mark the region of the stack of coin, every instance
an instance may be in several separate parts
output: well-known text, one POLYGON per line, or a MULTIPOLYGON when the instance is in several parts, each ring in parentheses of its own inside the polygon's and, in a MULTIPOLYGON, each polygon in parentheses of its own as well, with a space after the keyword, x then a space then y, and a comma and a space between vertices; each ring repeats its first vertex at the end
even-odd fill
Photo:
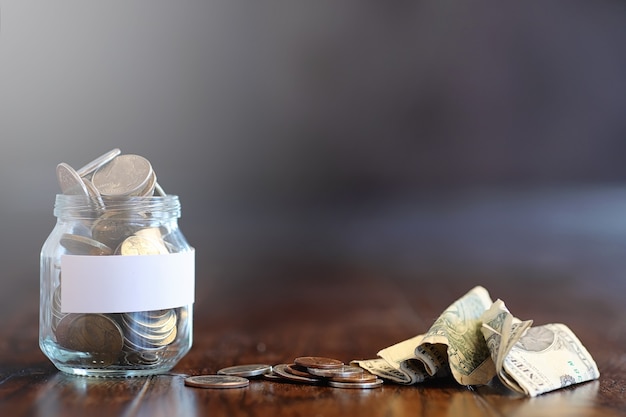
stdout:
POLYGON ((124 332, 124 346, 127 351, 145 351, 149 352, 161 350, 175 340, 177 333, 177 316, 175 310, 171 309, 164 310, 127 313, 121 314, 122 328, 124 332))
MULTIPOLYGON (((168 254, 173 251, 173 244, 167 242, 159 225, 153 226, 150 221, 151 213, 122 210, 116 199, 134 197, 167 196, 156 180, 156 175, 149 161, 139 155, 123 154, 117 147, 76 170, 66 163, 59 163, 56 170, 59 185, 63 194, 87 197, 96 219, 61 235, 60 242, 67 254, 92 256, 168 254)), ((52 298, 52 328, 60 345, 66 348, 90 353, 102 359, 101 363, 109 364, 119 360, 126 364, 152 364, 158 362, 167 348, 178 336, 178 321, 176 309, 114 314, 67 314, 61 312, 61 286, 59 282, 52 298), (107 334, 112 335, 112 342, 96 348, 96 340, 100 334, 96 328, 93 341, 84 336, 91 331, 93 326, 99 326, 107 334), (102 352, 108 346, 110 351, 102 352)))
MULTIPOLYGON (((273 366, 266 364, 260 364, 238 365, 220 369, 216 375, 210 375, 190 377, 185 381, 187 385, 208 388, 234 388, 235 384, 228 383, 224 379, 224 385, 220 384, 220 377, 227 377, 243 379, 261 377, 272 381, 302 384, 327 386, 338 388, 367 389, 379 387, 383 384, 383 380, 359 367, 345 364, 339 360, 325 357, 309 356, 295 358, 294 363, 286 364, 278 364, 273 366), (203 378, 211 382, 204 385, 200 383, 203 378)), ((248 384, 236 384, 237 387, 244 387, 248 384)))
POLYGON ((269 378, 293 382, 305 384, 322 385, 326 385, 337 388, 352 388, 363 389, 379 387, 383 384, 383 380, 361 368, 357 366, 345 365, 342 361, 332 358, 312 356, 296 357, 292 364, 278 364, 273 367, 272 374, 269 378))

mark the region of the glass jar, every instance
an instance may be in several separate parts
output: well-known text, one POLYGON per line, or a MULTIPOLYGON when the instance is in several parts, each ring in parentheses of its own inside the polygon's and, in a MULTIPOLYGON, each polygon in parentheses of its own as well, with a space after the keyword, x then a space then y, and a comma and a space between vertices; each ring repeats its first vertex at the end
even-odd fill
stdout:
POLYGON ((170 370, 191 348, 195 275, 195 253, 179 229, 180 205, 178 197, 173 195, 141 197, 104 197, 96 199, 83 196, 58 194, 53 212, 58 221, 42 247, 40 259, 40 309, 39 342, 41 349, 60 371, 76 375, 125 377, 156 374, 170 370))

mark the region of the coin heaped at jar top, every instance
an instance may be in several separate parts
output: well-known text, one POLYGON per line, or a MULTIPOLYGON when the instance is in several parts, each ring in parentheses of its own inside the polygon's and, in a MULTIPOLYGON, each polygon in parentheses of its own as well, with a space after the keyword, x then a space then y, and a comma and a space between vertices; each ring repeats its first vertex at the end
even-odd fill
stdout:
POLYGON ((71 374, 91 376, 131 376, 148 375, 168 371, 188 352, 192 344, 192 320, 195 278, 195 250, 186 240, 177 223, 182 211, 178 197, 164 192, 149 161, 139 155, 122 155, 119 149, 113 149, 75 171, 67 162, 57 165, 57 177, 62 193, 56 196, 54 211, 57 222, 42 248, 40 260, 40 313, 39 342, 42 350, 58 369, 71 374))

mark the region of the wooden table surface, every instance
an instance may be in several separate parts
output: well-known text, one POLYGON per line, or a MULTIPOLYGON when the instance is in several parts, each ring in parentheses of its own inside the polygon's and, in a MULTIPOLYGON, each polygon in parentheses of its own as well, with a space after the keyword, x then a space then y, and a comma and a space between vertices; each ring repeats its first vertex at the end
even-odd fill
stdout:
MULTIPOLYGON (((193 350, 170 372, 162 375, 128 379, 75 377, 58 372, 38 348, 38 290, 36 262, 5 267, 0 306, 0 416, 357 416, 597 416, 626 415, 626 278, 626 235, 619 235, 618 209, 626 206, 626 199, 619 197, 608 210, 604 193, 581 196, 584 205, 572 205, 571 196, 538 195, 449 201, 412 208, 335 213, 316 224, 330 226, 296 239, 291 234, 265 236, 271 244, 263 246, 256 238, 243 243, 238 240, 250 226, 214 228, 222 248, 200 242, 201 232, 185 233, 198 250, 193 350), (493 299, 502 298, 515 316, 541 324, 554 322, 567 323, 591 353, 601 372, 600 379, 532 398, 511 397, 484 387, 464 388, 449 379, 408 386, 386 383, 378 389, 357 390, 253 380, 247 388, 222 390, 192 388, 184 385, 185 376, 214 373, 225 366, 254 363, 285 364, 302 355, 328 356, 346 361, 376 357, 377 350, 424 332, 448 305, 476 285, 487 287, 493 299)), ((273 230, 269 223, 258 229, 273 230)))

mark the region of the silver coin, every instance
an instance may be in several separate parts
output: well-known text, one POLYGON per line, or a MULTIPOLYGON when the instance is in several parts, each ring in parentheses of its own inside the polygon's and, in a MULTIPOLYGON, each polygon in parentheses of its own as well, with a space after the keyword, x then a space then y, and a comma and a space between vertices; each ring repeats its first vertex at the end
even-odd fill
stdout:
POLYGON ((249 377, 260 376, 264 374, 272 371, 272 366, 267 364, 249 364, 245 365, 240 365, 228 367, 219 370, 216 374, 237 376, 244 377, 249 377))
POLYGON ((146 318, 143 313, 124 313, 121 318, 131 325, 147 332, 157 332, 160 330, 163 332, 168 331, 176 325, 177 319, 176 313, 172 310, 168 310, 168 314, 163 315, 158 318, 146 318))
POLYGON ((140 312, 124 313, 122 318, 133 325, 147 330, 148 331, 156 329, 170 329, 176 325, 177 317, 175 312, 172 308, 158 315, 153 315, 149 312, 140 312))
POLYGON ((379 378, 374 381, 370 382, 340 382, 332 380, 328 381, 328 385, 335 388, 361 389, 366 389, 375 388, 379 387, 383 385, 383 380, 379 378))
POLYGON ((166 326, 160 327, 153 327, 149 328, 137 325, 127 318, 128 317, 123 316, 122 319, 123 324, 127 329, 140 337, 150 340, 162 340, 169 337, 171 333, 176 331, 176 322, 172 320, 172 324, 168 323, 166 326))
POLYGON ((144 331, 128 325, 127 323, 122 323, 125 330, 125 336, 134 343, 138 345, 154 347, 167 345, 174 341, 177 335, 177 328, 173 327, 164 333, 159 333, 151 331, 144 331))
POLYGON ((152 175, 149 177, 147 182, 140 192, 139 190, 138 195, 143 196, 152 196, 154 193, 155 188, 156 184, 156 176, 154 172, 155 171, 152 171, 152 175))
POLYGON ((111 161, 121 153, 120 149, 115 148, 102 155, 78 169, 77 172, 81 177, 87 176, 97 170, 97 169, 111 161))
POLYGON ((155 184, 155 191, 156 195, 161 196, 167 196, 167 194, 164 190, 159 184, 157 181, 155 184))
POLYGON ((71 166, 66 163, 61 163, 57 165, 56 171, 57 179, 63 194, 70 195, 79 195, 89 197, 89 192, 85 184, 80 176, 71 166))
POLYGON ((162 354, 163 350, 159 351, 123 351, 121 357, 120 361, 124 364, 131 365, 147 365, 152 366, 156 365, 160 363, 162 359, 162 354))
POLYGON ((236 376, 224 375, 201 375, 199 376, 193 376, 185 378, 184 382, 187 386, 203 388, 215 388, 219 389, 230 388, 241 388, 249 385, 249 381, 245 378, 236 376))
MULTIPOLYGON (((176 339, 177 334, 176 327, 165 337, 158 337, 147 335, 140 335, 135 333, 125 332, 125 341, 129 341, 132 345, 141 347, 145 349, 155 349, 166 346, 170 344, 176 339)), ((128 329, 125 327, 126 331, 128 329)))
POLYGON ((93 238, 103 243, 112 248, 116 248, 128 237, 132 235, 143 227, 142 225, 145 221, 145 218, 132 214, 116 211, 107 211, 94 221, 91 227, 91 234, 93 238))
POLYGON ((103 255, 112 255, 113 251, 111 248, 104 244, 88 237, 65 233, 60 237, 60 244, 67 249, 70 254, 75 255, 92 255, 96 256, 103 255))
POLYGON ((345 365, 340 367, 334 368, 307 368, 307 372, 313 375, 323 377, 329 378, 342 377, 347 377, 361 374, 364 372, 363 368, 358 367, 354 366, 345 365))
POLYGON ((86 178, 82 178, 82 180, 85 185, 91 200, 97 209, 104 210, 105 206, 101 196, 97 189, 90 180, 86 178))
POLYGON ((107 164, 101 167, 94 172, 92 179, 93 183, 103 196, 136 196, 145 191, 146 186, 154 173, 149 161, 141 156, 130 154, 117 156, 107 164))
POLYGON ((155 346, 139 338, 132 337, 128 337, 125 334, 124 341, 124 350, 131 352, 156 352, 164 350, 166 348, 163 346, 155 346))
POLYGON ((53 331, 56 331, 57 326, 60 321, 67 313, 62 313, 61 308, 61 287, 60 285, 55 288, 53 295, 51 308, 52 316, 52 321, 51 326, 53 331))
POLYGON ((360 383, 367 382, 373 382, 379 378, 375 375, 365 371, 363 373, 342 377, 332 377, 331 380, 338 382, 360 383))

